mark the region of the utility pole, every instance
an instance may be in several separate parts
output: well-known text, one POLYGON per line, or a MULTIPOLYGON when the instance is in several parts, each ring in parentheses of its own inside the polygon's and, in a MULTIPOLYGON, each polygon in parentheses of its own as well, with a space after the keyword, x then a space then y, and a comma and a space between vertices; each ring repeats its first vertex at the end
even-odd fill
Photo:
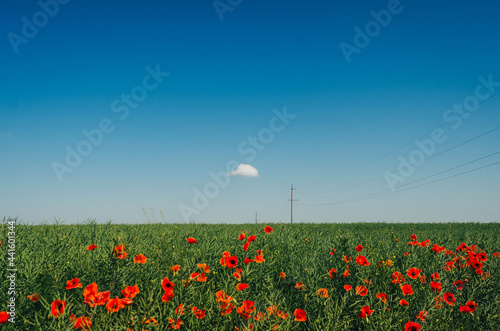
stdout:
POLYGON ((255 216, 255 222, 257 225, 258 221, 257 215, 258 215, 256 211, 255 216))
POLYGON ((291 186, 291 199, 289 200, 291 203, 291 224, 293 224, 293 201, 297 201, 299 200, 294 200, 293 197, 293 190, 294 192, 293 183, 291 186))

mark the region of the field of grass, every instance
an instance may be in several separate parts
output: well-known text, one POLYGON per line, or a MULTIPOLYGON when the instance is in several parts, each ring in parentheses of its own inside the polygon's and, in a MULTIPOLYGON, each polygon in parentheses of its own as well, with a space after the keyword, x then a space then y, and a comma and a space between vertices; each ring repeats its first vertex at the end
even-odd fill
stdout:
POLYGON ((340 224, 245 224, 238 225, 178 224, 145 224, 141 225, 101 224, 91 221, 77 225, 49 224, 35 226, 17 223, 13 229, 4 218, 0 233, 1 279, 0 310, 9 312, 11 297, 15 297, 15 324, 7 322, 0 325, 1 330, 61 330, 88 329, 87 320, 91 322, 90 330, 165 330, 178 327, 185 330, 406 330, 500 330, 500 254, 500 224, 457 223, 437 224, 394 224, 372 223, 340 224), (8 232, 15 232, 15 250, 11 244, 9 256, 8 232), (15 267, 15 295, 11 292, 11 266, 15 267), (248 284, 247 288, 237 290, 237 284, 248 284), (196 238, 196 243, 190 243, 186 238, 196 238), (274 231, 263 231, 269 225, 274 231), (69 280, 74 280, 73 286, 68 286, 69 280), (409 322, 416 323, 412 329, 409 322))

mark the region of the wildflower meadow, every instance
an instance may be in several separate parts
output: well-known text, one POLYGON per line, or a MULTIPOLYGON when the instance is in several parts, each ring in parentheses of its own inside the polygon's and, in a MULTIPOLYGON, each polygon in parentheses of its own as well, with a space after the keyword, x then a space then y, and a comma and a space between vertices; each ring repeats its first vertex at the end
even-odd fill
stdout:
POLYGON ((136 330, 355 330, 500 330, 500 224, 468 223, 410 224, 390 223, 316 224, 144 224, 128 225, 109 222, 100 224, 92 220, 77 225, 53 224, 32 225, 17 221, 15 228, 15 272, 9 264, 9 259, 8 220, 4 218, 0 233, 2 264, 0 271, 2 284, 0 314, 0 330, 136 330))

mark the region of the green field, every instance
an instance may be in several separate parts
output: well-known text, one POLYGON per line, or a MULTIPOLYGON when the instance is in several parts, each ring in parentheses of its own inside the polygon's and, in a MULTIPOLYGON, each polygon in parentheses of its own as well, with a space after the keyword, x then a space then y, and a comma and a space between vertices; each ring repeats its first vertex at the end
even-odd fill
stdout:
POLYGON ((15 324, 7 322, 0 326, 4 330, 73 330, 75 317, 90 317, 91 330, 166 330, 178 320, 183 321, 180 330, 281 330, 404 330, 409 321, 418 323, 422 330, 500 330, 500 257, 496 253, 500 251, 500 224, 460 223, 432 224, 395 224, 373 223, 337 224, 249 224, 232 225, 220 224, 144 224, 140 225, 102 224, 91 221, 77 225, 51 224, 29 225, 18 222, 15 226, 15 247, 9 256, 9 224, 5 218, 0 233, 2 264, 0 271, 2 282, 0 311, 9 311, 10 268, 15 267, 15 324), (116 312, 109 312, 107 304, 92 306, 84 301, 84 290, 94 282, 101 292, 110 291, 109 299, 124 298, 122 290, 128 286, 138 285, 139 293, 116 312), (221 290, 233 298, 225 307, 235 306, 229 314, 221 315, 223 301, 217 301, 216 293, 221 290), (166 278, 175 285, 169 301, 164 303, 162 281, 166 278), (56 299, 65 301, 64 311, 57 319, 51 312, 51 305, 56 299), (220 261, 225 251, 238 258, 236 267, 223 266, 220 261), (126 258, 117 258, 114 247, 125 245, 126 258), (294 314, 297 308, 306 312, 306 321, 297 321, 294 314), (66 289, 67 281, 77 278, 82 287, 66 289), (453 306, 440 299, 446 293, 453 294, 455 301, 453 306), (473 312, 461 311, 469 300, 478 305, 473 312), (393 274, 398 271, 406 278, 400 284, 394 283, 393 274), (412 279, 408 273, 409 268, 421 269, 420 276, 412 279), (414 294, 403 295, 402 285, 410 284, 414 294), (428 244, 409 245, 411 235, 415 235, 419 243, 429 240, 428 244), (363 318, 359 316, 363 306, 369 306, 371 314, 363 318), (244 263, 245 258, 255 259, 256 255, 262 255, 265 261, 244 263), (357 256, 365 256, 370 265, 361 265, 355 261, 357 256), (133 263, 139 253, 147 257, 146 263, 133 263), (435 273, 434 280, 442 288, 433 290, 431 276, 435 273), (256 237, 244 251, 243 246, 251 235, 256 237), (434 243, 446 249, 438 253, 432 250, 434 243), (328 298, 318 295, 319 289, 328 289, 328 298), (238 292, 235 286, 241 282, 249 287, 238 292), (206 281, 201 278, 192 277, 194 272, 206 275, 206 281), (182 303, 185 311, 182 315, 175 311, 182 303), (366 296, 361 289, 356 294, 356 287, 366 286, 366 296), (40 299, 33 301, 26 296, 36 294, 40 299), (233 275, 241 267, 240 281, 233 275), (179 264, 180 270, 174 273, 170 268, 179 264), (197 264, 207 264, 211 269, 205 270, 197 264), (379 292, 387 295, 385 302, 380 299, 379 292), (188 237, 196 238, 197 243, 188 243, 188 237), (269 225, 274 231, 266 233, 264 227, 269 225), (457 281, 464 282, 463 289, 458 289, 457 281), (86 248, 93 244, 98 246, 93 251, 86 248), (253 305, 243 305, 244 300, 252 301, 253 305), (467 249, 456 250, 464 242, 467 249), (353 290, 347 291, 343 285, 351 285, 353 290), (238 240, 244 230, 246 239, 238 240), (409 303, 404 306, 399 303, 403 299, 409 303), (427 317, 423 320, 416 318, 420 314, 427 317), (358 245, 364 246, 360 252, 356 250, 358 245))

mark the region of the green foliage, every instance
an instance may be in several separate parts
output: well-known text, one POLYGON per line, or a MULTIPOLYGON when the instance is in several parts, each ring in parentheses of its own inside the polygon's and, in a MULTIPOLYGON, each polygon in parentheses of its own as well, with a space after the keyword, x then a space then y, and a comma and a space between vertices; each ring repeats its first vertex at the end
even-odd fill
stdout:
MULTIPOLYGON (((93 330, 165 330, 170 318, 179 318, 184 322, 180 330, 235 330, 235 326, 242 330, 252 322, 256 330, 271 330, 274 325, 279 325, 278 330, 403 330, 408 321, 418 322, 424 330, 500 330, 499 306, 500 302, 500 258, 492 256, 499 251, 500 225, 471 223, 413 224, 358 223, 352 224, 268 224, 275 230, 269 234, 264 232, 264 225, 250 224, 235 225, 179 224, 162 224, 154 223, 135 225, 99 224, 92 220, 80 225, 48 224, 37 225, 19 224, 15 227, 16 307, 16 324, 4 323, 1 330, 73 330, 69 315, 90 317, 93 330), (96 282, 100 291, 111 291, 111 298, 123 297, 121 290, 130 285, 139 285, 139 291, 132 304, 112 314, 103 306, 91 308, 83 302, 83 291, 87 285, 96 282), (438 253, 431 251, 433 243, 444 247, 460 256, 468 256, 455 250, 463 242, 485 251, 488 258, 482 268, 489 276, 480 276, 470 267, 443 270, 444 265, 455 256, 438 253), (430 275, 439 272, 443 293, 452 292, 457 302, 452 306, 445 303, 441 309, 434 307, 436 294, 429 285, 430 275), (225 250, 239 258, 238 268, 242 268, 241 281, 250 287, 238 293, 233 273, 237 270, 224 267, 219 262, 225 250), (231 314, 222 316, 215 294, 219 289, 234 297, 235 309, 231 314), (414 295, 403 296, 399 285, 391 283, 392 273, 399 270, 414 290, 414 295), (185 288, 182 283, 194 272, 200 272, 199 262, 211 266, 205 282, 192 281, 185 288), (256 311, 248 321, 235 312, 243 300, 255 301, 256 311), (252 318, 259 312, 265 312, 273 304, 288 315, 286 319, 269 316, 258 321, 252 318), (163 303, 161 282, 166 276, 174 283, 174 299, 163 303), (55 319, 50 313, 50 304, 57 299, 66 301, 65 314, 55 319), (410 279, 405 272, 412 267, 420 268, 427 279, 424 285, 417 279, 410 279), (258 238, 245 251, 238 237, 243 231, 258 238), (479 305, 474 313, 461 313, 459 307, 471 299, 479 305), (113 253, 114 247, 122 244, 126 246, 127 258, 118 260, 113 253), (408 245, 411 234, 416 234, 419 242, 430 239, 430 246, 425 247, 408 245), (255 259, 257 249, 263 252, 265 262, 244 264, 245 257, 255 259), (307 322, 294 321, 295 308, 307 311, 307 322), (66 281, 78 277, 83 287, 66 290, 66 281), (358 315, 365 304, 375 311, 368 318, 362 319, 358 315), (189 310, 193 306, 206 311, 205 319, 199 319, 189 310), (370 266, 359 266, 354 259, 359 255, 363 255, 370 261, 370 266), (354 287, 364 285, 369 289, 366 296, 356 295, 354 287), (136 264, 133 260, 139 253, 147 256, 147 264, 136 264), (182 303, 186 307, 185 315, 177 316, 173 311, 182 303), (451 284, 456 280, 467 281, 463 290, 458 290, 451 284), (430 314, 424 323, 415 317, 422 310, 430 314), (322 287, 328 290, 329 298, 320 297, 316 292, 322 287), (36 302, 30 301, 26 296, 37 292, 41 298, 36 302), (385 304, 375 295, 382 292, 389 296, 385 304), (140 323, 152 317, 158 321, 158 325, 140 323), (188 244, 186 237, 196 237, 198 244, 188 244), (333 280, 327 273, 333 267, 337 272, 333 280), (170 268, 180 264, 180 271, 174 275, 170 268), (402 307, 397 303, 404 298, 410 306, 402 307), (93 243, 99 247, 92 251, 85 249, 93 243), (341 276, 349 264, 350 276, 341 276), (352 292, 344 290, 345 284, 353 286, 352 292), (356 252, 356 245, 364 245, 362 252, 356 252), (303 283, 304 289, 294 288, 297 282, 303 283), (351 257, 350 263, 343 262, 345 254, 351 257), (286 273, 286 279, 280 278, 280 272, 286 273)), ((0 233, 2 265, 0 275, 3 289, 9 288, 7 225, 4 218, 0 233)), ((7 310, 6 304, 11 298, 5 289, 0 292, 1 310, 7 310)))

